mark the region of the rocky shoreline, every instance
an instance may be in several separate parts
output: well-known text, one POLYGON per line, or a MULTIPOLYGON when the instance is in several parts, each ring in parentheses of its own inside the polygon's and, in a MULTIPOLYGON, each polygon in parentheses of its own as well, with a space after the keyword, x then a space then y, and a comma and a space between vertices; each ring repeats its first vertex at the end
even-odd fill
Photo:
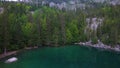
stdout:
POLYGON ((89 41, 90 42, 84 42, 74 43, 76 44, 84 46, 94 47, 95 48, 107 50, 115 51, 116 52, 120 52, 120 45, 115 45, 117 46, 112 47, 108 45, 106 45, 99 41, 97 44, 93 44, 89 41))
POLYGON ((7 52, 6 54, 2 53, 4 54, 0 54, 0 59, 1 59, 8 56, 13 55, 15 55, 19 52, 23 50, 27 50, 36 49, 39 47, 37 46, 33 46, 35 47, 26 47, 23 49, 18 50, 14 51, 7 52))
POLYGON ((12 52, 8 52, 5 54, 0 54, 0 59, 2 59, 3 58, 14 54, 15 55, 19 52, 17 51, 10 51, 12 52))

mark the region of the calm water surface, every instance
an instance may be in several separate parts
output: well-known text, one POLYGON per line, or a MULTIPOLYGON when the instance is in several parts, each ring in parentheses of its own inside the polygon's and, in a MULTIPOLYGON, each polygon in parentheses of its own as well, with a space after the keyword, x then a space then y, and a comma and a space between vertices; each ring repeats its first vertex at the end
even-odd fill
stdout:
POLYGON ((83 46, 78 46, 72 45, 74 46, 57 47, 45 47, 33 50, 28 50, 20 52, 21 53, 16 56, 17 58, 18 56, 18 61, 16 62, 7 64, 1 61, 0 62, 0 68, 120 68, 120 54, 115 53, 111 52, 103 51, 92 48, 82 47, 83 46))

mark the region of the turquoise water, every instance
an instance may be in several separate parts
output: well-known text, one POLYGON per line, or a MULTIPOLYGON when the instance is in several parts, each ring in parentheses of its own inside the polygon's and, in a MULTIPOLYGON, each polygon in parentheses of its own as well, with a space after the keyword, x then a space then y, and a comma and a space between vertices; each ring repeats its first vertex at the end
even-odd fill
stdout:
POLYGON ((73 46, 57 47, 43 47, 38 49, 30 50, 23 51, 19 53, 16 57, 18 57, 18 61, 16 62, 7 64, 2 62, 1 60, 0 64, 0 68, 120 68, 120 54, 119 54, 112 52, 104 51, 86 47, 78 46, 73 45, 73 46))

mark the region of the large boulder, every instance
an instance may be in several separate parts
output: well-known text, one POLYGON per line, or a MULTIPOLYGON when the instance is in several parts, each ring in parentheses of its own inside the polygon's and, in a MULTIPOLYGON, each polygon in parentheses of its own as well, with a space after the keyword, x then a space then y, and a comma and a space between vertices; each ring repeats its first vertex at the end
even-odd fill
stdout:
POLYGON ((9 58, 9 59, 4 62, 6 63, 10 63, 14 62, 18 60, 16 57, 11 57, 13 58, 9 58))

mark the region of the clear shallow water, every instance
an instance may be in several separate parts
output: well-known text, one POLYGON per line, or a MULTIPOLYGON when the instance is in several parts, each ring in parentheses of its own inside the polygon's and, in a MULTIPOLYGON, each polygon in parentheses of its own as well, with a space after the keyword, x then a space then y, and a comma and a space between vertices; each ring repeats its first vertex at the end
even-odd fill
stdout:
POLYGON ((33 50, 24 51, 19 54, 18 54, 17 58, 18 56, 18 61, 13 63, 5 64, 7 63, 0 62, 0 68, 120 68, 120 54, 104 51, 96 50, 98 49, 84 47, 80 46, 66 46, 64 47, 46 47, 33 50))

